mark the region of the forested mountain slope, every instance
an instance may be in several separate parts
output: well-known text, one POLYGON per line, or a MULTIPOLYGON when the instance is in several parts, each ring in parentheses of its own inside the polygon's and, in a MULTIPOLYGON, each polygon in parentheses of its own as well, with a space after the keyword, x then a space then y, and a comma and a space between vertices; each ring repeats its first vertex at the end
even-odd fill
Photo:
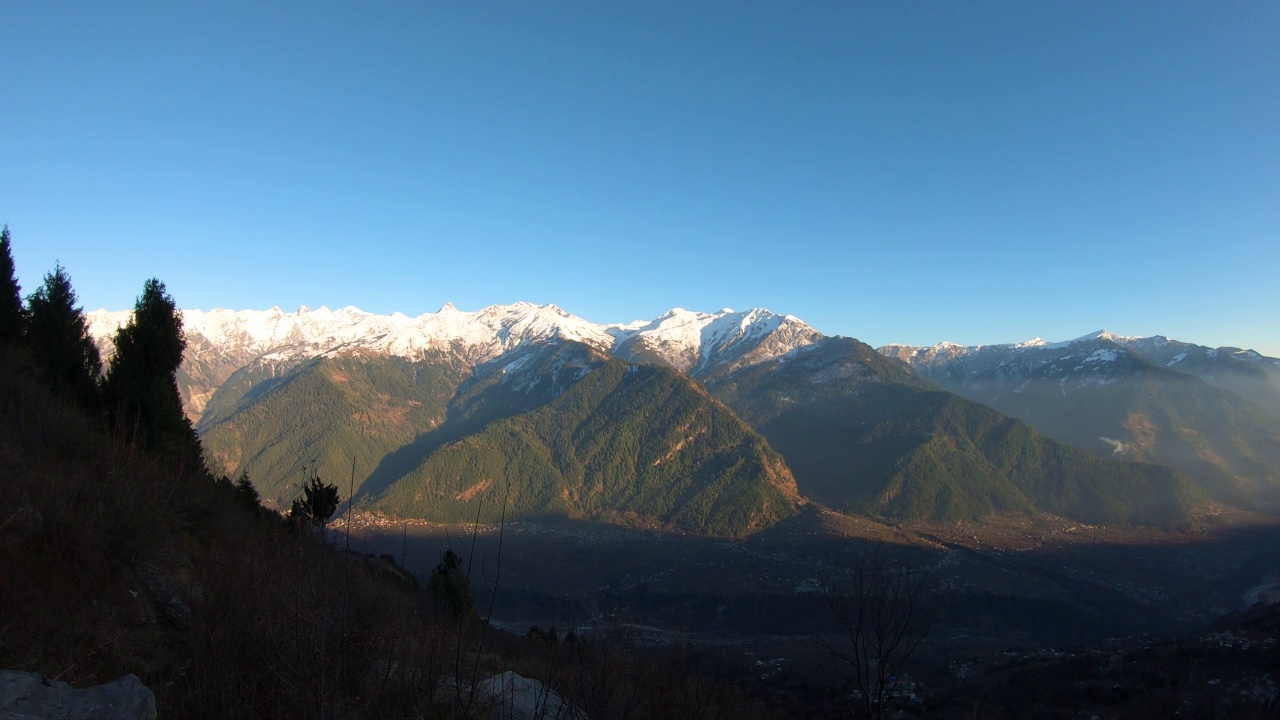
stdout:
POLYGON ((458 441, 434 450, 421 464, 374 502, 375 506, 403 515, 462 521, 473 519, 479 509, 481 519, 493 521, 506 509, 508 519, 546 515, 615 519, 650 518, 676 527, 709 534, 739 536, 759 530, 793 514, 797 495, 790 471, 768 444, 724 407, 707 396, 694 380, 667 368, 631 365, 611 359, 551 402, 535 410, 501 419, 458 441))
POLYGON ((1178 525, 1188 523, 1194 508, 1203 502, 1204 494, 1179 472, 1158 466, 1101 461, 1039 435, 1027 425, 945 391, 914 374, 905 364, 882 356, 856 340, 834 337, 781 358, 708 380, 708 388, 759 430, 788 461, 801 493, 848 512, 869 513, 900 519, 975 519, 991 512, 1039 509, 1091 522, 1178 525))
MULTIPOLYGON (((1050 345, 1010 345, 964 348, 958 346, 912 349, 891 346, 880 351, 908 360, 924 375, 949 390, 1023 420, 1045 434, 1102 457, 1166 464, 1180 469, 1211 492, 1216 499, 1236 504, 1273 503, 1280 499, 1280 422, 1252 401, 1197 376, 1163 365, 1119 344, 1107 333, 1067 343, 1050 345)), ((1257 368, 1255 363, 1232 361, 1238 368, 1257 368)), ((1121 338, 1127 345, 1142 346, 1138 340, 1121 338)))

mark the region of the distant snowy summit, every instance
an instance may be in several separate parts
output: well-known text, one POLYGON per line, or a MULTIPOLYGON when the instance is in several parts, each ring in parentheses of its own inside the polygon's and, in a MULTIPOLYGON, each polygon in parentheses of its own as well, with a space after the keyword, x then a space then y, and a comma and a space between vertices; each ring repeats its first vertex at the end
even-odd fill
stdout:
MULTIPOLYGON (((1280 368, 1280 359, 1264 356, 1255 351, 1229 347, 1215 348, 1174 340, 1162 335, 1147 337, 1123 336, 1107 330, 1100 330, 1068 341, 1048 342, 1038 337, 1027 341, 1015 343, 965 346, 945 341, 931 346, 915 346, 900 344, 890 344, 877 349, 881 354, 905 361, 919 369, 935 369, 966 358, 983 358, 989 361, 996 359, 1030 355, 1044 357, 1072 353, 1086 349, 1109 345, 1136 353, 1157 364, 1176 368, 1182 362, 1186 367, 1208 364, 1228 364, 1236 361, 1272 368, 1280 368)), ((1117 360, 1120 355, 1113 353, 1108 356, 1110 360, 1117 360)))
POLYGON ((931 346, 888 345, 877 349, 881 354, 904 361, 922 375, 961 395, 967 387, 992 392, 1008 383, 1009 392, 1020 393, 1028 380, 1054 380, 1064 392, 1070 387, 1104 385, 1134 377, 1172 371, 1178 374, 1195 376, 1240 395, 1280 418, 1280 359, 1264 356, 1255 351, 1229 347, 1214 348, 1170 339, 1164 336, 1130 337, 1102 330, 1065 342, 1050 343, 1039 338, 1021 343, 967 346, 944 342, 931 346))
MULTIPOLYGON (((739 313, 727 308, 713 314, 674 309, 651 321, 640 320, 625 324, 593 324, 554 305, 519 302, 509 305, 494 305, 469 313, 447 303, 439 311, 412 317, 399 313, 379 315, 348 307, 338 309, 301 307, 290 313, 275 307, 265 311, 183 310, 190 356, 212 354, 244 361, 285 361, 348 353, 373 353, 414 359, 440 353, 457 355, 473 365, 495 359, 531 344, 566 341, 578 342, 629 361, 664 363, 694 375, 727 366, 740 366, 770 359, 820 340, 823 336, 795 317, 757 308, 739 313)), ((86 313, 91 333, 107 353, 115 330, 129 319, 129 311, 97 311, 86 313)))

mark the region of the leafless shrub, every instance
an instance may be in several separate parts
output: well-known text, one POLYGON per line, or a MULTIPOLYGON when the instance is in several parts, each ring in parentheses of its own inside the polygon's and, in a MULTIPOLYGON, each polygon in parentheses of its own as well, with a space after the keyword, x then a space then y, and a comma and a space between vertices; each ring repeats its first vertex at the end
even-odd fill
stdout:
POLYGON ((818 634, 814 639, 828 651, 834 667, 847 683, 850 713, 881 719, 889 702, 904 694, 901 678, 909 660, 929 633, 938 611, 929 577, 924 571, 891 562, 882 544, 876 543, 854 566, 846 580, 826 579, 824 591, 826 602, 841 631, 838 641, 818 634))

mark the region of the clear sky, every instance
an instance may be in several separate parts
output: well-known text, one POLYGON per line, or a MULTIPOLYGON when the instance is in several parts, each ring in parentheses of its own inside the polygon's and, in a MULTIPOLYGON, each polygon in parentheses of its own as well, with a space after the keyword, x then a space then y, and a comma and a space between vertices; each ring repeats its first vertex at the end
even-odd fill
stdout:
POLYGON ((182 308, 345 307, 417 315, 451 301, 464 310, 519 300, 550 302, 596 323, 650 319, 675 306, 708 311, 759 306, 799 316, 821 331, 879 344, 1067 339, 1100 329, 1280 352, 1280 8, 1275 0, 1225 2, 699 2, 178 2, 0 2, 0 221, 10 224, 19 276, 26 292, 60 259, 87 309, 131 307, 146 277, 162 278, 182 308))

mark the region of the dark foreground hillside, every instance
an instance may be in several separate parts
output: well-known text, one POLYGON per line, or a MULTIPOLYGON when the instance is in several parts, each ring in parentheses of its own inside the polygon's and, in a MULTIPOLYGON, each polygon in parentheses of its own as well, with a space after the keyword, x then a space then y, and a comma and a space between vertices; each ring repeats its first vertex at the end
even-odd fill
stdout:
POLYGON ((174 467, 99 431, 94 420, 56 400, 34 380, 31 365, 21 354, 0 348, 0 652, 0 668, 33 672, 80 687, 106 682, 132 672, 155 693, 160 718, 365 718, 489 716, 471 688, 479 679, 510 670, 545 681, 592 718, 767 716, 766 709, 743 696, 737 685, 692 652, 676 651, 660 660, 630 649, 604 631, 571 643, 551 643, 493 632, 476 614, 458 613, 399 569, 394 561, 343 553, 320 540, 315 529, 286 527, 279 516, 245 502, 229 482, 212 480, 202 468, 174 467))

